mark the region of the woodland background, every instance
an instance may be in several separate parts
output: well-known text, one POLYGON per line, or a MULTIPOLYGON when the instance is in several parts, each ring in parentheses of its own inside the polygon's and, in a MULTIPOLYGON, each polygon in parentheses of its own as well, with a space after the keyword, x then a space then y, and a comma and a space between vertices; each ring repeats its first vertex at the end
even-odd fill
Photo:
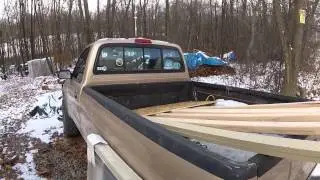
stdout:
POLYGON ((277 62, 281 65, 275 67, 275 73, 279 73, 282 78, 280 85, 283 93, 289 95, 295 95, 297 88, 297 79, 299 72, 304 71, 317 72, 318 54, 320 34, 320 12, 318 6, 320 0, 116 0, 14 0, 2 2, 5 8, 0 23, 0 64, 4 73, 9 65, 13 64, 17 65, 23 64, 32 59, 47 57, 54 57, 55 61, 62 67, 71 63, 86 45, 99 38, 116 37, 134 37, 134 17, 136 12, 137 19, 137 35, 148 38, 163 40, 179 44, 185 52, 197 49, 204 51, 212 55, 220 56, 224 53, 232 50, 236 52, 239 64, 246 64, 249 70, 253 72, 251 64, 277 62), (306 24, 301 24, 299 20, 299 12, 303 8, 306 13, 306 24), (88 10, 88 3, 96 1, 97 6, 94 12, 88 10), (106 1, 104 6, 100 5, 102 1, 106 1))

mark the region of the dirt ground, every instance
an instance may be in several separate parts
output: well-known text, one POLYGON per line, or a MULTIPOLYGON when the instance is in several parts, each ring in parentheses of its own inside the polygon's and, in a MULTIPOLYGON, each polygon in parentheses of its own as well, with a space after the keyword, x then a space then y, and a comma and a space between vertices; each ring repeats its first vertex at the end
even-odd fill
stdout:
POLYGON ((47 144, 39 142, 34 146, 38 148, 38 153, 34 154, 34 159, 36 167, 37 173, 40 176, 52 179, 86 179, 87 158, 86 157, 86 145, 82 137, 70 138, 65 138, 61 135, 58 135, 53 141, 52 143, 47 144))
MULTIPOLYGON (((64 138, 62 133, 59 133, 57 129, 51 130, 49 126, 47 130, 42 133, 50 135, 50 142, 46 143, 39 138, 33 136, 29 133, 19 132, 32 117, 29 115, 31 106, 36 102, 35 96, 50 92, 48 89, 43 90, 42 87, 44 80, 42 79, 38 82, 25 78, 16 77, 8 80, 0 82, 0 179, 41 179, 42 177, 50 179, 86 179, 87 158, 86 157, 86 145, 82 137, 72 138, 64 138)), ((42 119, 42 121, 48 120, 52 120, 52 117, 47 119, 42 119)))
POLYGON ((227 66, 219 66, 215 67, 205 66, 201 66, 195 71, 193 71, 189 70, 189 73, 190 77, 197 77, 199 76, 204 77, 216 75, 225 75, 229 74, 231 75, 235 74, 235 70, 231 67, 227 66))

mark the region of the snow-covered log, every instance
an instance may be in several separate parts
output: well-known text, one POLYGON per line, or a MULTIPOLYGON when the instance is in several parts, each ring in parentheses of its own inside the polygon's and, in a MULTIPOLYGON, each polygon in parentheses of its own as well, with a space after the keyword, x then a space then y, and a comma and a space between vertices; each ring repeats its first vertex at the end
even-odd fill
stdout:
POLYGON ((47 62, 50 62, 51 63, 51 67, 53 67, 53 63, 50 59, 47 61, 46 58, 42 58, 44 59, 36 59, 29 61, 28 62, 29 77, 34 78, 41 76, 46 76, 51 75, 50 67, 47 62))

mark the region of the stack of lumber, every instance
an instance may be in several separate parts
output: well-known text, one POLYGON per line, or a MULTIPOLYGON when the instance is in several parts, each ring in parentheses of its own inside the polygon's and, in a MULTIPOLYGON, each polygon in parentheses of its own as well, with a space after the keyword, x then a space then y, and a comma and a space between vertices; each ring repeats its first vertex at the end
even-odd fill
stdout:
POLYGON ((320 102, 287 103, 283 104, 253 105, 234 107, 222 107, 212 106, 213 102, 184 102, 177 105, 173 104, 146 108, 136 110, 136 112, 148 119, 178 133, 188 137, 215 143, 245 150, 273 156, 306 161, 320 162, 320 143, 315 141, 301 140, 258 134, 255 133, 302 135, 320 135, 320 102))
POLYGON ((203 126, 208 127, 212 127, 243 132, 284 134, 295 135, 320 135, 320 106, 319 102, 288 103, 284 104, 253 105, 234 107, 226 107, 204 106, 202 105, 209 105, 214 103, 212 102, 188 102, 169 105, 160 106, 141 109, 136 111, 140 114, 147 116, 147 119, 161 121, 178 122, 203 126))

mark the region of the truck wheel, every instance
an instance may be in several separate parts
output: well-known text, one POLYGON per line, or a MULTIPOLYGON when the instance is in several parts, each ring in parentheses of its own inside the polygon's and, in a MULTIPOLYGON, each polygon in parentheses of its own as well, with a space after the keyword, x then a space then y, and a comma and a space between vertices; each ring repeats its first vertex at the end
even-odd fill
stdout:
POLYGON ((73 120, 72 120, 68 114, 67 108, 66 105, 65 100, 63 100, 63 119, 64 135, 67 137, 72 137, 79 136, 80 134, 80 133, 76 125, 73 120))

